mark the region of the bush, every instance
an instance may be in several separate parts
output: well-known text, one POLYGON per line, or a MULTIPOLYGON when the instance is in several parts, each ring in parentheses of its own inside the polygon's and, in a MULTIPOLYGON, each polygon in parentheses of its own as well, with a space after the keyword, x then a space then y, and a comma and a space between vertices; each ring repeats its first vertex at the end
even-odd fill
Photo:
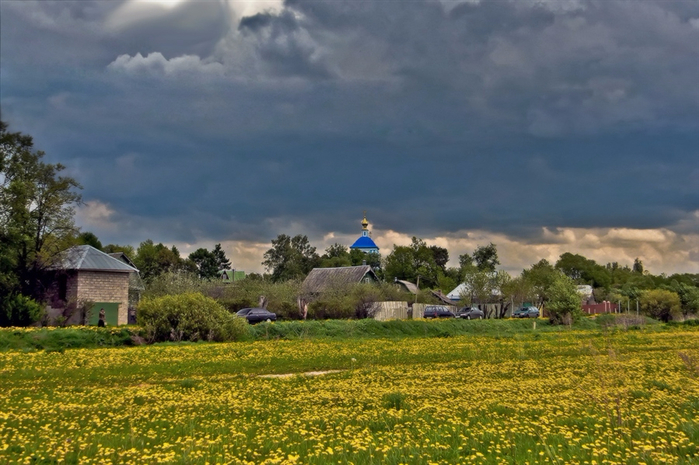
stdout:
POLYGON ((32 299, 23 295, 17 294, 0 300, 0 326, 28 326, 38 321, 44 316, 45 312, 43 306, 39 303, 32 299))
POLYGON ((681 315, 681 303, 678 294, 674 292, 662 289, 655 289, 642 292, 639 300, 641 310, 649 316, 666 322, 672 319, 678 319, 681 315))
POLYGON ((549 299, 546 305, 546 310, 549 314, 549 319, 552 324, 570 324, 579 320, 582 315, 581 298, 577 291, 575 284, 569 277, 560 272, 555 278, 549 290, 549 299))
POLYGON ((170 340, 177 341, 183 340, 194 341, 200 340, 217 341, 225 341, 240 340, 247 336, 248 330, 248 324, 246 320, 232 315, 222 306, 213 299, 198 293, 177 294, 153 298, 146 298, 140 302, 138 309, 139 321, 144 327, 149 339, 153 342, 170 340))

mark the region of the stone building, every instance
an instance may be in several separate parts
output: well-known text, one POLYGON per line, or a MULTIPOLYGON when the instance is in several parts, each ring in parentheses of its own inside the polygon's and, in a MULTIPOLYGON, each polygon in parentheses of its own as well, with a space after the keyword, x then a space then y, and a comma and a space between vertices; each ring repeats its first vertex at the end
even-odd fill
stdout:
POLYGON ((117 259, 88 245, 74 246, 60 254, 59 261, 51 267, 52 280, 47 293, 48 303, 47 314, 52 323, 61 320, 68 324, 96 324, 100 310, 105 309, 107 325, 112 326, 128 324, 130 276, 139 270, 117 259))

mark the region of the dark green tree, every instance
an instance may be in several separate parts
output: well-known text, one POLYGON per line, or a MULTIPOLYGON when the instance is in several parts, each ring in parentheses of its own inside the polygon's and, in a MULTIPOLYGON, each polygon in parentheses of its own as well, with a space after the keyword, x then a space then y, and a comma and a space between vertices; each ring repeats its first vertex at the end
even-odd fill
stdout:
POLYGON ((264 260, 262 263, 271 273, 272 281, 277 282, 300 278, 308 274, 312 269, 320 264, 320 258, 316 252, 316 248, 311 245, 306 235, 299 235, 292 237, 281 233, 277 238, 272 240, 272 246, 264 255, 264 260))
POLYGON ((525 285, 529 287, 531 291, 531 295, 535 297, 539 307, 543 306, 549 299, 549 292, 551 287, 557 278, 558 272, 546 259, 543 259, 522 272, 522 277, 525 281, 525 285))
MULTIPOLYGON (((48 164, 43 161, 44 152, 34 150, 32 137, 26 135, 8 132, 6 123, 0 121, 0 299, 22 294, 39 300, 43 298, 44 286, 43 279, 46 268, 57 254, 71 244, 77 232, 73 219, 75 206, 79 204, 81 197, 78 192, 80 186, 75 179, 60 175, 65 166, 58 164, 48 164)), ((21 300, 14 299, 15 304, 21 300)))
POLYGON ((199 248, 189 255, 188 259, 195 263, 197 268, 199 277, 202 279, 215 279, 218 275, 219 269, 217 260, 215 254, 209 251, 205 248, 199 248))
POLYGON ((107 244, 109 245, 104 246, 102 250, 106 253, 114 253, 121 252, 125 254, 129 259, 133 260, 136 256, 136 252, 133 246, 127 245, 107 244))
POLYGON ((491 243, 486 246, 478 246, 472 255, 478 270, 488 272, 495 272, 496 266, 500 264, 498 257, 497 249, 495 244, 491 243))
POLYGON ((340 267, 351 266, 352 264, 350 257, 350 253, 347 251, 347 247, 341 244, 335 243, 327 248, 324 254, 321 256, 320 267, 325 268, 340 267))
POLYGON ((228 270, 231 268, 231 263, 222 248, 220 243, 216 244, 212 253, 213 254, 217 269, 217 271, 228 270))
POLYGON ((393 250, 386 258, 384 271, 386 279, 390 281, 397 279, 405 280, 416 283, 419 274, 421 287, 430 287, 437 286, 440 273, 440 267, 436 264, 432 249, 421 239, 413 236, 411 246, 394 246, 393 250))
POLYGON ((77 243, 80 245, 89 245, 99 250, 104 250, 101 242, 95 234, 91 232, 81 232, 77 238, 77 243))
POLYGON ((146 281, 149 281, 165 272, 184 271, 194 272, 198 271, 197 267, 191 262, 182 259, 178 250, 175 246, 168 248, 162 243, 155 244, 150 238, 140 244, 133 259, 134 263, 139 270, 142 278, 146 281))
POLYGON ((432 253, 434 261, 435 261, 436 265, 442 269, 442 271, 446 271, 446 266, 449 260, 449 254, 448 249, 434 245, 429 247, 432 253))

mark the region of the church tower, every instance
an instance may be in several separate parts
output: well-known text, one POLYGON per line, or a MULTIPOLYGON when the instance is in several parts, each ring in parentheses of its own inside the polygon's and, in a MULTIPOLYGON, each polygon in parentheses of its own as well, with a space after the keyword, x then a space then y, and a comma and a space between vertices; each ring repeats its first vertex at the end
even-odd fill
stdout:
POLYGON ((366 212, 364 212, 364 216, 362 222, 362 234, 354 243, 349 249, 357 249, 363 252, 368 253, 379 253, 379 249, 371 238, 368 228, 369 224, 366 217, 366 212))

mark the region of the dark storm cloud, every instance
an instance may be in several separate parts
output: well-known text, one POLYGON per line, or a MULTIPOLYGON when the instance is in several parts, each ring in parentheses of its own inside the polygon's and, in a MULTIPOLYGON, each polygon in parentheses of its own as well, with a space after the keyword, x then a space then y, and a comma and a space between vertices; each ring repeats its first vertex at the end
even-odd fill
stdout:
POLYGON ((2 117, 35 137, 39 146, 71 168, 85 187, 84 196, 110 205, 117 220, 159 240, 235 239, 267 241, 293 223, 303 223, 305 231, 317 237, 328 231, 353 232, 362 210, 369 210, 376 227, 420 235, 448 233, 465 229, 493 230, 534 241, 543 227, 671 227, 699 209, 699 3, 626 1, 441 3, 437 2, 324 2, 299 0, 237 18, 234 2, 185 2, 162 12, 153 5, 106 2, 35 2, 2 4, 2 117), (148 221, 147 233, 137 226, 148 221))

